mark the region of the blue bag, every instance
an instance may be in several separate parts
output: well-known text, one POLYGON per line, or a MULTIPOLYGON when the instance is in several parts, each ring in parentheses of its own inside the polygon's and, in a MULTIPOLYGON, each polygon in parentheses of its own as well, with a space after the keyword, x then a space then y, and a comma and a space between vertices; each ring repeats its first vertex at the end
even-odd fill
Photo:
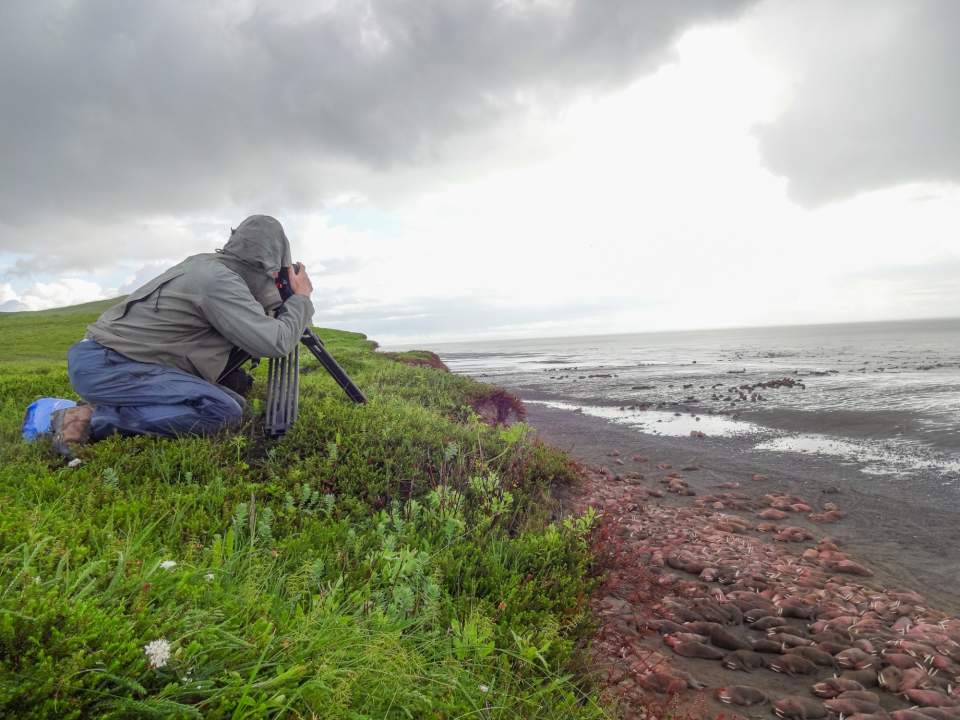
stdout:
POLYGON ((51 429, 51 417, 55 411, 76 406, 76 402, 68 399, 44 397, 37 400, 30 404, 26 411, 22 427, 22 434, 25 440, 31 441, 42 435, 50 433, 51 429))

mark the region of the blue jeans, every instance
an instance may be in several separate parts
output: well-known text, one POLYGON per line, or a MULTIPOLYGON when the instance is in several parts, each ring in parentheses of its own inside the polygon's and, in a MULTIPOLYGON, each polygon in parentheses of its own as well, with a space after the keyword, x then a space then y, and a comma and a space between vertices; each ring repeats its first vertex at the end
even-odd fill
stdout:
POLYGON ((113 434, 166 436, 205 435, 240 422, 242 415, 242 405, 225 389, 184 371, 160 364, 134 361, 88 338, 74 344, 68 352, 68 374, 75 391, 94 408, 91 423, 91 439, 100 440, 113 434))

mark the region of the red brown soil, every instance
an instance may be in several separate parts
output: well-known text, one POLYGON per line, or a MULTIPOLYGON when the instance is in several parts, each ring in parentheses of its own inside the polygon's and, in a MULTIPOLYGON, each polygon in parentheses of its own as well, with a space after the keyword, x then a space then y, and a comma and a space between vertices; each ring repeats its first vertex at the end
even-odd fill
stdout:
MULTIPOLYGON (((605 699, 618 707, 623 718, 773 718, 772 704, 794 694, 822 704, 811 692, 812 685, 844 669, 817 666, 811 675, 787 676, 765 667, 748 672, 729 670, 716 660, 681 657, 665 643, 664 620, 694 631, 698 616, 709 620, 726 613, 723 629, 747 644, 767 638, 767 633, 749 627, 741 615, 754 604, 764 606, 762 614, 782 617, 790 626, 778 632, 778 642, 828 645, 823 633, 832 633, 841 647, 861 648, 866 652, 864 681, 879 697, 878 717, 898 716, 897 710, 916 703, 904 697, 908 684, 933 694, 912 694, 934 703, 960 703, 960 620, 931 608, 920 594, 876 584, 870 568, 845 554, 823 531, 843 518, 845 512, 832 503, 817 504, 778 491, 765 476, 744 477, 753 494, 738 493, 738 482, 721 483, 709 491, 691 489, 684 476, 697 471, 697 466, 679 469, 638 456, 628 462, 643 471, 615 474, 603 468, 585 470, 580 485, 565 489, 559 498, 566 511, 578 514, 593 506, 601 517, 593 538, 603 579, 591 602, 600 623, 591 648, 593 666, 605 699), (891 654, 909 654, 917 664, 905 686, 872 687, 891 654), (764 691, 770 702, 754 707, 723 705, 715 698, 718 687, 744 684, 764 691), (766 520, 758 515, 773 507, 779 520, 766 520), (757 486, 770 491, 759 497, 757 486)), ((769 661, 782 656, 774 653, 763 656, 769 661)), ((627 464, 617 455, 614 465, 627 464)))
POLYGON ((413 352, 387 352, 381 353, 386 357, 397 362, 413 366, 433 368, 445 372, 451 372, 446 364, 434 353, 430 351, 417 351, 413 352))
POLYGON ((526 409, 521 400, 514 395, 501 388, 486 385, 483 390, 471 397, 469 401, 473 409, 488 425, 508 425, 514 422, 523 421, 526 417, 526 409))

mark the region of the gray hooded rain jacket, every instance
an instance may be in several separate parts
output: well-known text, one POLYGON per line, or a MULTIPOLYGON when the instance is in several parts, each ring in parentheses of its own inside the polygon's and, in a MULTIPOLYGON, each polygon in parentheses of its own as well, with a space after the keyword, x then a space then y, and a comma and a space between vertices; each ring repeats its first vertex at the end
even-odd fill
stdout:
POLYGON ((295 347, 315 310, 307 296, 295 295, 286 300, 277 318, 267 313, 280 307, 281 301, 271 273, 291 264, 289 242, 280 223, 271 216, 255 215, 244 220, 232 233, 224 248, 218 252, 194 255, 137 289, 121 302, 107 310, 87 330, 87 337, 134 360, 172 366, 216 383, 235 345, 255 357, 277 357, 289 354, 295 347))

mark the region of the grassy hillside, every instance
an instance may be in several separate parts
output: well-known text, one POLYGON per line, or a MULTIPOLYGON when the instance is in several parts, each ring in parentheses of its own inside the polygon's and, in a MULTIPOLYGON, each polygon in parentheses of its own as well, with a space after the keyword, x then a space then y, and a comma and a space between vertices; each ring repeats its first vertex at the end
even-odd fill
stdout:
POLYGON ((497 430, 481 423, 468 402, 490 388, 431 367, 409 366, 381 356, 361 334, 320 330, 330 349, 371 399, 367 406, 353 407, 311 357, 303 361, 300 420, 279 443, 262 438, 255 414, 241 432, 210 439, 110 439, 87 448, 77 469, 68 468, 45 441, 23 443, 18 431, 25 406, 39 395, 74 397, 66 378, 64 353, 103 306, 96 304, 40 313, 0 314, 0 506, 0 717, 226 718, 582 718, 603 716, 590 695, 568 679, 576 664, 575 647, 586 631, 587 520, 550 524, 544 499, 551 483, 570 481, 573 472, 563 454, 530 441, 523 424, 497 430))

